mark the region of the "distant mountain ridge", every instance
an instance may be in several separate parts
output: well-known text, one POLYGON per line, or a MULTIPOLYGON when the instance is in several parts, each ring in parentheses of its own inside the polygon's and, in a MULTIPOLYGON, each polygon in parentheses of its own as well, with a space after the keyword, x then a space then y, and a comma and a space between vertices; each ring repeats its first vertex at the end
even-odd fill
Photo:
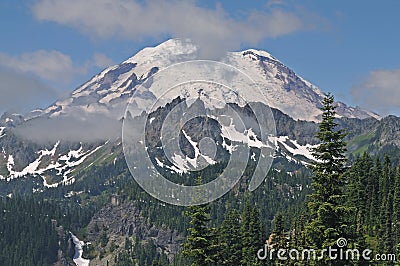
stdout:
MULTIPOLYGON (((160 96, 158 91, 151 86, 145 87, 141 93, 135 93, 138 87, 151 79, 157 73, 172 64, 197 58, 197 48, 188 41, 172 39, 154 47, 146 48, 120 64, 107 68, 72 92, 68 98, 59 100, 45 110, 36 110, 25 116, 13 114, 4 114, 0 119, 0 179, 5 183, 17 180, 27 182, 25 177, 34 177, 28 188, 34 191, 41 191, 46 187, 54 187, 74 184, 93 168, 101 172, 102 167, 118 164, 123 157, 121 141, 121 130, 125 109, 130 98, 152 101, 160 96), (95 127, 95 131, 102 132, 111 129, 111 135, 106 134, 97 138, 90 132, 81 139, 68 140, 62 139, 52 139, 45 142, 35 142, 34 134, 45 135, 53 133, 46 126, 52 125, 52 129, 57 128, 65 134, 69 134, 68 122, 71 117, 80 121, 81 127, 78 131, 85 132, 88 127, 95 127), (37 125, 26 132, 25 138, 18 133, 20 128, 37 125)), ((302 78, 267 52, 250 49, 245 51, 228 53, 223 62, 233 66, 249 75, 264 94, 268 104, 272 109, 278 134, 273 139, 276 145, 275 163, 293 170, 303 166, 312 160, 309 148, 318 143, 314 136, 321 112, 320 108, 324 93, 318 88, 302 78)), ((337 105, 338 121, 340 126, 349 130, 349 152, 359 154, 364 151, 379 154, 383 151, 395 152, 399 147, 400 118, 390 116, 383 119, 378 115, 363 109, 350 107, 338 101, 337 105)), ((212 134, 226 150, 230 148, 226 141, 238 141, 226 137, 223 132, 228 131, 227 126, 212 134)), ((257 137, 245 132, 233 132, 249 145, 251 139, 258 141, 257 137)), ((192 159, 197 147, 188 147, 195 142, 187 139, 185 143, 188 156, 187 161, 192 159)), ((177 97, 173 94, 168 100, 172 103, 177 97)), ((210 89, 207 93, 212 96, 216 91, 210 89)), ((139 107, 138 114, 145 110, 139 107)), ((173 166, 164 164, 169 170, 173 166)), ((164 107, 159 112, 168 111, 164 107)), ((163 121, 153 120, 156 124, 163 121)), ((4 191, 11 191, 5 186, 4 191)), ((177 173, 183 169, 175 169, 177 173)))

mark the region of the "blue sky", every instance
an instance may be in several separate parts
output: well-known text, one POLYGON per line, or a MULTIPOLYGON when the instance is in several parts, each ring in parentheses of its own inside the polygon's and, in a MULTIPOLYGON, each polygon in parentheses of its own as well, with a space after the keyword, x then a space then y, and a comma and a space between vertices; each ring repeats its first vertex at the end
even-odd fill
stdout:
POLYGON ((23 112, 39 107, 45 107, 59 97, 66 95, 108 65, 121 62, 146 46, 153 46, 171 37, 189 37, 204 46, 204 57, 215 57, 218 50, 236 50, 251 48, 266 50, 299 74, 325 91, 333 92, 337 99, 351 105, 359 105, 382 114, 400 114, 400 36, 398 28, 400 24, 400 1, 346 1, 342 0, 332 1, 191 1, 93 0, 1 0, 0 5, 0 28, 1 32, 0 51, 0 111, 23 112))

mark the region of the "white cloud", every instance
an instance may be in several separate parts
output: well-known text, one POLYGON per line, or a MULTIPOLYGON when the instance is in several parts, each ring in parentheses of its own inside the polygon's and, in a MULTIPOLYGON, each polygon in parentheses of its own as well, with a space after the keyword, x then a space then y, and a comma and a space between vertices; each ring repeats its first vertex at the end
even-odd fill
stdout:
POLYGON ((45 80, 54 81, 62 81, 66 82, 70 80, 71 76, 77 71, 73 66, 72 61, 70 57, 58 51, 52 51, 41 50, 30 53, 25 53, 19 56, 11 56, 0 52, 0 66, 8 68, 21 73, 33 74, 45 80))
POLYGON ((104 68, 113 64, 113 61, 105 55, 100 53, 95 53, 91 59, 86 61, 80 65, 74 64, 69 56, 58 51, 52 51, 41 50, 30 53, 26 53, 21 55, 13 56, 4 53, 0 53, 0 114, 4 111, 26 112, 39 107, 45 107, 61 95, 61 91, 57 91, 51 88, 63 88, 67 87, 70 92, 71 88, 71 82, 76 82, 77 79, 88 73, 89 69, 98 68, 104 68))
POLYGON ((46 106, 56 99, 59 94, 39 80, 33 77, 29 76, 8 69, 0 68, 0 113, 5 111, 14 112, 22 112, 22 113, 30 111, 35 108, 46 106))
POLYGON ((51 21, 73 27, 91 36, 107 38, 117 37, 133 40, 140 40, 149 37, 153 38, 169 36, 184 38, 189 38, 200 46, 203 57, 214 57, 223 52, 239 48, 242 43, 253 45, 266 38, 284 35, 306 28, 304 16, 293 12, 285 12, 278 8, 269 8, 267 12, 261 11, 255 11, 249 12, 248 16, 241 20, 234 20, 219 6, 214 9, 208 9, 197 6, 194 1, 173 0, 169 1, 110 0, 39 0, 33 7, 33 13, 38 20, 51 21))
POLYGON ((286 2, 282 0, 270 0, 266 2, 265 6, 267 7, 278 6, 282 6, 286 5, 286 2))
POLYGON ((53 85, 64 87, 69 84, 69 82, 75 78, 86 74, 91 68, 104 68, 114 64, 113 60, 101 53, 94 53, 92 57, 81 64, 77 64, 73 62, 70 56, 58 51, 39 50, 29 53, 25 53, 21 55, 13 56, 4 53, 0 53, 0 67, 11 70, 22 75, 34 76, 44 81, 49 82, 53 85), (61 86, 62 83, 65 86, 61 86))
POLYGON ((45 117, 39 117, 31 120, 17 127, 15 131, 17 134, 24 138, 40 143, 54 142, 58 140, 72 141, 75 142, 81 141, 88 142, 94 142, 100 140, 115 139, 120 137, 122 124, 117 120, 103 115, 81 112, 77 114, 72 113, 66 116, 62 116, 49 118, 45 117))
POLYGON ((101 53, 95 53, 93 56, 93 65, 96 67, 101 68, 105 68, 114 64, 114 61, 105 55, 101 53))
POLYGON ((361 84, 355 86, 350 90, 356 102, 357 102, 363 107, 375 110, 383 114, 387 114, 392 112, 399 113, 400 107, 400 69, 395 70, 381 70, 371 71, 361 84))

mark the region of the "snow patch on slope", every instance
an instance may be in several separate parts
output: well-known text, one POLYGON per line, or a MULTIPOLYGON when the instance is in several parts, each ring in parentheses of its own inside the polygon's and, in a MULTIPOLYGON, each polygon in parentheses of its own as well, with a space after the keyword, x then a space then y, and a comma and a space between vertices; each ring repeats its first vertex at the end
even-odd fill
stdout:
POLYGON ((192 140, 190 136, 183 130, 182 131, 185 137, 189 142, 193 148, 195 152, 195 155, 193 159, 190 158, 186 156, 186 160, 194 167, 196 168, 197 166, 197 160, 201 157, 210 165, 212 165, 216 163, 213 159, 208 156, 201 153, 198 146, 198 143, 192 140))
POLYGON ((94 153, 104 145, 99 146, 92 150, 87 151, 83 151, 82 144, 79 149, 69 151, 67 154, 60 156, 57 161, 57 155, 56 153, 59 142, 56 142, 51 150, 44 149, 37 152, 38 158, 25 167, 22 171, 15 171, 15 164, 14 160, 13 155, 9 154, 7 162, 7 169, 10 175, 7 177, 7 181, 17 178, 24 177, 28 175, 36 176, 40 176, 43 180, 43 186, 48 187, 56 187, 62 184, 67 185, 73 183, 75 179, 69 174, 73 171, 73 168, 79 165, 85 161, 87 157, 94 153), (51 184, 48 183, 44 175, 48 170, 55 170, 57 176, 61 176, 63 177, 62 181, 51 184), (45 156, 50 156, 50 161, 45 167, 46 163, 44 160, 45 156))
MULTIPOLYGON (((268 147, 268 145, 263 143, 262 141, 258 139, 257 135, 255 134, 251 128, 242 132, 237 131, 233 122, 231 118, 231 122, 229 126, 224 126, 226 125, 221 124, 221 136, 232 141, 246 144, 250 147, 260 148, 264 147, 268 147)), ((227 146, 225 142, 224 141, 223 146, 223 148, 227 146)))
POLYGON ((314 161, 317 160, 313 157, 311 149, 316 147, 318 145, 312 145, 308 144, 304 145, 300 145, 297 141, 298 140, 292 140, 287 136, 281 136, 277 137, 271 137, 270 136, 271 140, 275 141, 283 146, 292 156, 301 155, 310 160, 314 161))

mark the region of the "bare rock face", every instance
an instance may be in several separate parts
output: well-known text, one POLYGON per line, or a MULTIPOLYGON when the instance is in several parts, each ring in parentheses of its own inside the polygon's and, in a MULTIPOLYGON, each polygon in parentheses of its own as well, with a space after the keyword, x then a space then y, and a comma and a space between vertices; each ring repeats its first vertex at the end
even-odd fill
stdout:
POLYGON ((184 237, 176 232, 164 226, 158 227, 149 223, 147 219, 143 217, 142 212, 135 206, 135 202, 121 200, 115 205, 115 197, 112 204, 108 204, 95 214, 87 228, 85 241, 90 242, 92 253, 96 254, 96 258, 90 258, 93 263, 97 262, 102 265, 108 261, 113 261, 117 254, 125 249, 125 242, 127 238, 133 243, 153 243, 156 247, 157 252, 166 254, 169 260, 172 261, 174 257, 178 252, 183 241, 184 237), (107 239, 105 244, 104 238, 107 239))

